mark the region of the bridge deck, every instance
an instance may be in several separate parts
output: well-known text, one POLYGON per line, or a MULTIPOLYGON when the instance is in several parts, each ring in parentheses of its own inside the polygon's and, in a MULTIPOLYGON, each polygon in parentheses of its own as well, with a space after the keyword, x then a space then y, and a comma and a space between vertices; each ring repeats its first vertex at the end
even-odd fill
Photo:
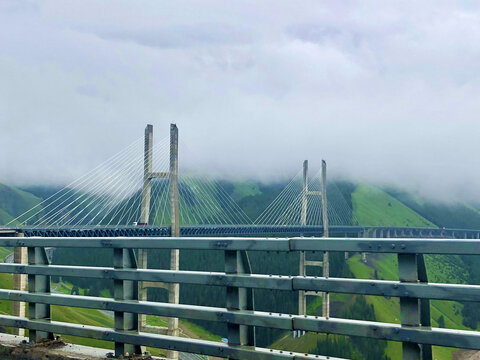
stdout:
MULTIPOLYGON (((286 226, 266 225, 200 225, 196 226, 184 226, 180 228, 181 236, 300 236, 323 236, 323 226, 310 226, 290 225, 286 226)), ((26 227, 0 230, 5 232, 14 231, 22 232, 27 236, 58 237, 90 237, 123 236, 135 237, 140 236, 171 236, 171 229, 167 226, 140 226, 106 227, 98 226, 94 227, 50 227, 46 228, 38 227, 26 227)), ((383 227, 361 226, 330 226, 329 231, 332 235, 341 236, 376 237, 390 237, 394 238, 409 237, 463 238, 480 239, 480 230, 468 229, 427 228, 413 227, 383 227)))

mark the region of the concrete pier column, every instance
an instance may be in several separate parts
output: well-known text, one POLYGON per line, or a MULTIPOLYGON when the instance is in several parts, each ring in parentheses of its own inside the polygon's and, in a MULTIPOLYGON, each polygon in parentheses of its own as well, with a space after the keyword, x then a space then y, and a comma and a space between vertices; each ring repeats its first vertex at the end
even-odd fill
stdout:
MULTIPOLYGON (((308 194, 308 160, 303 161, 303 182, 302 203, 300 223, 304 227, 306 224, 307 215, 308 199, 307 192, 308 194)), ((301 290, 298 293, 299 298, 298 309, 298 315, 306 315, 306 298, 305 291, 301 290)), ((300 255, 299 264, 299 275, 302 276, 306 275, 305 258, 305 252, 301 251, 299 257, 300 255)))
MULTIPOLYGON (((142 226, 149 223, 151 192, 151 180, 150 175, 152 171, 153 145, 153 125, 147 125, 145 129, 144 146, 144 175, 142 191, 141 206, 141 210, 139 222, 142 226)), ((141 269, 147 269, 147 252, 143 249, 138 249, 138 267, 141 269)), ((138 282, 138 297, 140 301, 147 301, 147 288, 145 288, 143 282, 138 282)), ((142 314, 138 314, 138 326, 140 332, 146 327, 146 315, 142 314)))
MULTIPOLYGON (((13 274, 13 289, 15 290, 26 291, 27 287, 27 276, 24 274, 13 274)), ((27 248, 23 247, 15 247, 14 250, 14 264, 27 264, 28 260, 27 255, 27 248)), ((26 317, 26 306, 25 302, 14 301, 12 304, 12 315, 19 317, 26 317)), ((25 336, 25 329, 21 328, 13 328, 12 331, 13 335, 25 336)), ((22 237, 25 235, 22 233, 16 233, 15 236, 18 237, 22 237)))
MULTIPOLYGON (((326 165, 326 161, 322 160, 322 208, 322 214, 324 233, 324 237, 329 237, 328 215, 327 200, 327 176, 326 172, 327 170, 326 165)), ((322 310, 322 316, 329 317, 330 309, 330 302, 329 293, 325 292, 323 293, 322 310)), ((329 252, 325 250, 323 258, 323 277, 329 277, 329 252)))
MULTIPOLYGON (((144 175, 142 191, 141 208, 139 223, 143 226, 149 223, 151 194, 151 178, 153 158, 153 125, 147 125, 145 129, 144 152, 144 175)), ((147 269, 147 251, 144 249, 138 249, 138 268, 143 269, 147 269)), ((147 288, 145 287, 143 282, 138 282, 138 299, 141 301, 147 301, 147 288)), ((146 314, 138 314, 138 328, 141 332, 146 326, 146 314)))
MULTIPOLYGON (((179 216, 179 204, 178 181, 178 129, 175 124, 171 124, 170 133, 170 170, 169 174, 170 186, 171 223, 171 237, 180 237, 179 216)), ((179 283, 170 283, 168 289, 168 295, 169 303, 179 304, 179 283)), ((172 249, 170 259, 170 270, 179 270, 179 258, 180 254, 179 249, 172 249)), ((169 318, 168 329, 168 335, 173 336, 179 336, 178 322, 178 318, 169 318)), ((166 356, 170 359, 178 359, 178 351, 169 350, 166 356)))
MULTIPOLYGON (((377 230, 374 230, 368 229, 364 231, 364 235, 363 236, 364 238, 375 237, 376 231, 377 230)), ((363 262, 366 262, 367 260, 367 255, 364 251, 362 254, 361 252, 361 258, 363 262)))

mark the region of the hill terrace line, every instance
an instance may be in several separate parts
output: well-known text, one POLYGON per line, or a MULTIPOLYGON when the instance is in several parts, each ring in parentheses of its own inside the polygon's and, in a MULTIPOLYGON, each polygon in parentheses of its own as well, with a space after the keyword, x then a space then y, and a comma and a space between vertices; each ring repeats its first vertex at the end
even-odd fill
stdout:
POLYGON ((397 227, 361 227, 342 202, 342 197, 327 197, 325 160, 318 176, 308 177, 308 161, 304 162, 303 169, 255 221, 251 221, 227 194, 209 180, 178 176, 178 128, 171 124, 169 141, 153 146, 153 127, 149 124, 145 130, 142 180, 130 181, 137 175, 138 161, 130 159, 136 144, 116 155, 99 170, 75 182, 11 222, 2 232, 0 246, 15 247, 13 264, 0 263, 0 272, 14 274, 14 290, 0 289, 0 299, 14 301, 13 316, 0 315, 0 325, 15 328, 18 335, 28 328, 30 343, 53 338, 53 333, 99 339, 115 342, 115 356, 144 352, 145 346, 167 349, 167 358, 187 358, 183 353, 201 354, 234 359, 320 359, 326 357, 255 347, 255 327, 265 327, 292 331, 297 338, 307 331, 389 340, 402 342, 403 359, 432 359, 432 345, 480 350, 480 333, 473 331, 431 328, 429 299, 460 301, 480 301, 480 285, 429 284, 422 254, 443 254, 480 255, 480 230, 397 227), (400 299, 401 325, 330 317, 329 296, 330 292, 395 297, 400 299), (330 251, 349 253, 395 253, 398 258, 398 281, 334 278, 329 277, 329 255, 330 251), (50 292, 50 276, 74 276, 115 280, 115 299, 54 294, 50 292), (50 265, 45 249, 57 247, 111 249, 114 256, 113 268, 50 265), (288 276, 252 274, 248 255, 250 251, 296 252, 299 257, 299 273, 288 276), (115 327, 111 329, 51 321, 51 304, 114 311, 115 327), (299 293, 298 314, 281 314, 257 311, 254 307, 254 289, 274 289, 299 293), (224 309, 179 304, 179 284, 202 284, 226 288, 227 296, 224 309), (225 271, 220 273, 179 270, 179 249, 220 250, 225 254, 225 271), (225 322, 228 326, 227 343, 179 337, 178 318, 225 322), (147 268, 148 249, 170 249, 170 267, 167 271, 147 268), (153 334, 146 325, 145 315, 169 316, 168 331, 153 334), (168 288, 168 303, 147 302, 147 289, 153 287, 168 288), (306 296, 322 296, 322 316, 306 315, 306 296), (307 267, 321 267, 323 277, 308 276, 307 267), (308 259, 307 254, 313 251, 324 253, 321 261, 308 259), (29 303, 27 319, 20 301, 29 303), (98 173, 110 173, 109 177, 99 179, 98 173), (113 188, 117 196, 107 196, 113 188), (118 164, 126 166, 118 171, 118 164), (28 292, 25 278, 28 274, 28 292))

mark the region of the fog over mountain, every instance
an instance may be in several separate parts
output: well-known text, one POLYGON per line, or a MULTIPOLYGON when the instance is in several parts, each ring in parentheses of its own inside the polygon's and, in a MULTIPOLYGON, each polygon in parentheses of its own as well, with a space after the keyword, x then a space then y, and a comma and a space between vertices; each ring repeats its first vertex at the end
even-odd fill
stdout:
POLYGON ((0 161, 0 181, 14 184, 65 183, 83 174, 142 135, 145 124, 153 123, 157 139, 168 136, 170 122, 179 125, 181 139, 180 160, 184 166, 230 177, 250 177, 269 180, 290 175, 300 169, 302 161, 307 158, 318 168, 321 158, 327 159, 332 174, 355 180, 397 184, 441 199, 456 197, 480 200, 480 175, 478 141, 480 130, 480 3, 472 1, 332 1, 328 2, 308 1, 134 1, 0 1, 0 140, 2 147, 0 161))

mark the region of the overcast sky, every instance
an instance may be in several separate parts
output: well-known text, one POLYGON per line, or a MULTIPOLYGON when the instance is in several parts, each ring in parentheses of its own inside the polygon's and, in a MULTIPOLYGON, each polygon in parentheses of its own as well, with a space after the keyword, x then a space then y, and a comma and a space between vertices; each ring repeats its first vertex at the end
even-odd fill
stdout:
POLYGON ((305 158, 313 165, 325 157, 332 173, 356 180, 401 184, 434 196, 445 197, 448 192, 480 200, 480 7, 477 1, 178 1, 0 1, 0 183, 61 183, 78 177, 142 135, 145 124, 153 123, 157 139, 168 136, 170 121, 178 124, 182 143, 190 150, 188 154, 179 147, 182 165, 234 176, 272 179, 296 172, 305 158))

